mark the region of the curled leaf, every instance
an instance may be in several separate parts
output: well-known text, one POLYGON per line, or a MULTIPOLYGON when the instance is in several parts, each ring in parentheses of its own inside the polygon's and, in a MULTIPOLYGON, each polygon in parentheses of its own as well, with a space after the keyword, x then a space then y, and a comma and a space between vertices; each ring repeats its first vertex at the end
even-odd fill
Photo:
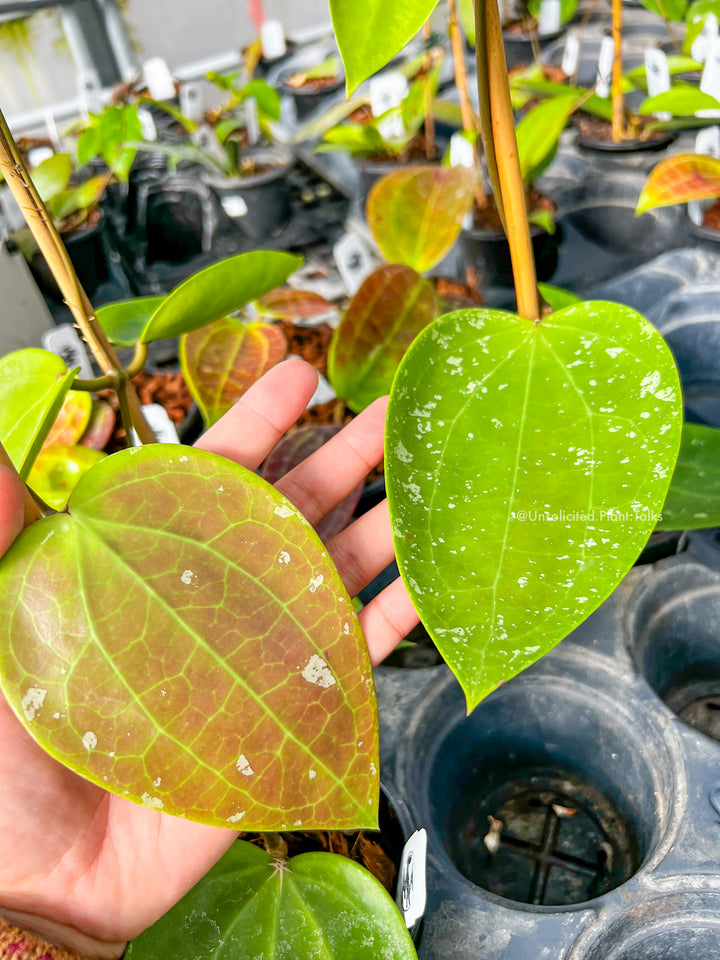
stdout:
POLYGON ((635 212, 636 216, 658 207, 681 203, 693 200, 708 199, 720 196, 720 160, 709 156, 698 154, 677 154, 663 160, 652 170, 643 187, 635 212))

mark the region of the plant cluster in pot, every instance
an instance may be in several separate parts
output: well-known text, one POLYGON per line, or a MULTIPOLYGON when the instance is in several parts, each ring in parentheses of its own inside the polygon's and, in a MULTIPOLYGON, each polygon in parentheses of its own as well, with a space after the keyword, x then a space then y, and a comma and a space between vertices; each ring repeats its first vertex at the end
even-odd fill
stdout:
POLYGON ((331 53, 319 62, 303 64, 297 61, 281 68, 277 76, 277 83, 280 90, 294 101, 297 119, 303 120, 316 111, 327 97, 338 91, 342 86, 344 79, 340 58, 335 53, 331 53))

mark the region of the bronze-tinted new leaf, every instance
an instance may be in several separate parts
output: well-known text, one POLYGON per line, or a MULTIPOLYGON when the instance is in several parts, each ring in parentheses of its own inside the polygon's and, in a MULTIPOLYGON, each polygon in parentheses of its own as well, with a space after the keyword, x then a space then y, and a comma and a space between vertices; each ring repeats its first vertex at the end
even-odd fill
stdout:
POLYGON ((657 207, 677 204, 694 200, 709 199, 720 196, 720 160, 709 156, 698 154, 679 154, 661 161, 651 172, 642 190, 636 209, 635 214, 639 215, 657 207))

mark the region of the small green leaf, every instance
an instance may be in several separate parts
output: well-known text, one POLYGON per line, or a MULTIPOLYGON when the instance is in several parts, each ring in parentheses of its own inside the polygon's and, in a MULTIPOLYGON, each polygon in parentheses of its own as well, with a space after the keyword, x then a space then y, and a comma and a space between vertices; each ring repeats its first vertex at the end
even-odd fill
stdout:
POLYGON ((501 683, 539 658, 583 621, 607 597, 633 563, 654 527, 667 491, 680 440, 681 396, 675 363, 661 335, 637 313, 622 305, 591 301, 568 307, 537 323, 497 310, 467 310, 445 315, 420 334, 401 363, 392 388, 386 431, 386 470, 388 498, 400 571, 420 618, 465 691, 470 710, 501 683))
POLYGON ((538 226, 550 235, 554 235, 556 231, 556 225, 553 214, 550 210, 542 209, 533 211, 528 214, 528 222, 532 225, 538 226))
POLYGON ((139 342, 150 318, 164 300, 166 296, 150 296, 115 302, 99 307, 96 311, 97 319, 111 342, 120 346, 131 346, 139 342))
POLYGON ((339 64, 336 56, 330 55, 325 60, 311 68, 302 71, 303 76, 307 79, 324 79, 336 77, 338 73, 339 64))
POLYGON ((685 16, 688 4, 688 0, 639 0, 645 8, 666 20, 677 22, 682 22, 685 16))
POLYGON ((567 123, 570 116, 582 100, 573 94, 541 102, 526 113, 515 128, 522 179, 527 184, 532 184, 550 163, 556 152, 559 138, 567 123))
POLYGON ((77 369, 69 371, 61 358, 47 351, 32 348, 11 353, 0 359, 0 439, 21 477, 25 479, 50 430, 77 373, 77 369))
POLYGON ((345 857, 325 852, 307 853, 282 861, 255 845, 238 839, 214 867, 174 908, 127 947, 126 960, 195 960, 199 957, 211 957, 215 960, 257 960, 270 957, 285 960, 416 960, 417 954, 398 909, 384 888, 365 868, 345 857))
POLYGON ((396 171, 381 178, 373 186, 367 200, 367 217, 368 223, 383 256, 389 263, 405 264, 422 274, 439 263, 453 245, 459 234, 465 217, 472 207, 477 179, 476 171, 463 167, 443 167, 424 165, 396 171))
POLYGON ((368 649, 340 578, 318 536, 293 505, 253 473, 224 458, 188 447, 153 444, 112 454, 86 473, 71 495, 67 511, 31 524, 0 561, 0 684, 10 706, 31 735, 50 754, 83 777, 134 802, 204 823, 261 830, 375 827, 378 796, 376 710, 368 649))
POLYGON ((345 68, 347 80, 347 91, 349 96, 365 80, 384 67, 420 31, 436 5, 437 0, 367 0, 360 6, 353 0, 330 0, 330 9, 335 36, 345 68))
POLYGON ((108 167, 121 181, 126 182, 137 150, 125 145, 129 143, 143 140, 143 133, 137 110, 137 104, 124 104, 106 107, 100 117, 98 127, 98 135, 103 158, 108 167))
POLYGON ((149 319, 142 333, 141 342, 147 343, 159 339, 185 334, 226 316, 285 282, 302 264, 302 258, 284 252, 268 251, 253 251, 223 260, 195 274, 172 290, 149 319))
POLYGON ((211 426, 230 409, 252 384, 284 357, 287 351, 287 342, 281 328, 260 322, 247 323, 240 319, 228 316, 182 337, 180 341, 180 358, 183 375, 191 394, 198 405, 207 426, 211 426))
POLYGON ((720 430, 702 425, 687 423, 683 425, 680 451, 662 512, 662 518, 657 525, 658 530, 678 530, 701 529, 720 526, 720 430))
POLYGON ((581 298, 575 294, 564 289, 545 283, 540 282, 538 285, 539 291, 544 300, 549 304, 553 311, 558 311, 568 306, 582 302, 581 298))
POLYGON ((59 153, 47 158, 31 171, 32 180, 42 200, 46 202, 66 188, 70 180, 72 172, 72 159, 69 153, 59 153))
MULTIPOLYGON (((690 56, 675 54, 668 54, 667 59, 668 69, 671 76, 682 73, 702 70, 703 64, 697 61, 690 56)), ((629 71, 625 76, 633 82, 642 82, 646 88, 647 84, 647 73, 645 63, 641 64, 629 71)))
POLYGON ((251 97, 255 99, 257 103, 259 111, 271 119, 276 120, 280 120, 280 95, 278 91, 261 79, 253 79, 242 88, 242 98, 245 99, 251 97))
POLYGON ((689 84, 677 84, 669 90, 647 99, 640 105, 639 112, 642 116, 666 112, 678 116, 694 116, 697 111, 707 109, 720 109, 720 102, 712 96, 689 84))
POLYGON ((379 397, 389 392, 398 364, 417 334, 435 319, 439 309, 433 284, 409 267, 387 263, 371 273, 354 296, 340 325, 332 337, 328 357, 328 376, 338 396, 345 400, 352 411, 359 412, 379 397))
POLYGON ((49 209, 55 220, 59 222, 82 210, 88 210, 100 201, 107 182, 105 177, 100 175, 90 179, 75 187, 71 187, 52 197, 48 204, 49 209))
POLYGON ((348 152, 352 156, 370 156, 387 153, 386 142, 375 126, 371 124, 364 125, 354 124, 341 124, 326 131, 322 142, 314 148, 314 152, 324 152, 343 151, 348 152))
POLYGON ((77 162, 79 167, 82 167, 94 159, 100 154, 101 148, 99 136, 98 126, 94 124, 81 131, 77 145, 77 162))
POLYGON ((37 457, 30 472, 27 483, 30 487, 43 501, 56 510, 62 510, 66 507, 69 497, 81 478, 88 470, 107 456, 105 453, 77 445, 52 445, 44 448, 37 457))

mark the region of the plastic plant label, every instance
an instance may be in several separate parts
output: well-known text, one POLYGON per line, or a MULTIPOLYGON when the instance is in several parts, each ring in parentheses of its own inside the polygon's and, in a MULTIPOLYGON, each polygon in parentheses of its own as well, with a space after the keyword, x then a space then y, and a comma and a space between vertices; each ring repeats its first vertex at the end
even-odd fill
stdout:
POLYGON ((158 138, 156 125, 151 113, 146 107, 138 107, 137 114, 142 133, 143 139, 150 142, 156 141, 158 138))
MULTIPOLYGON (((706 93, 720 101, 720 39, 716 39, 708 54, 702 74, 700 84, 700 91, 706 93)), ((696 115, 699 117, 720 117, 720 110, 709 109, 698 110, 696 115)))
POLYGON ((613 39, 609 36, 604 36, 601 43, 598 62, 595 91, 596 95, 602 98, 608 98, 610 94, 610 89, 614 51, 613 39))
POLYGON ((63 359, 69 370, 76 366, 80 368, 79 376, 83 379, 92 379, 95 375, 85 346, 73 325, 69 323, 63 323, 42 335, 42 347, 63 359))
POLYGON ((45 146, 39 146, 30 150, 28 154, 29 167, 34 168, 40 165, 44 161, 54 157, 54 151, 51 147, 45 146))
POLYGON ((314 393, 307 405, 307 409, 324 404, 336 398, 336 393, 326 378, 320 373, 318 373, 318 383, 314 393))
POLYGON ((161 57, 153 57, 144 62, 142 67, 144 82, 152 99, 160 101, 173 99, 175 95, 175 84, 170 70, 166 61, 161 57))
POLYGON ((48 137, 52 143, 54 148, 59 152, 62 148, 62 143, 55 119, 52 109, 48 107, 42 110, 43 122, 47 131, 48 137))
POLYGON ((427 843, 427 831, 422 828, 413 833, 406 843, 401 856, 398 878, 396 901, 403 915, 407 928, 411 929, 424 915, 427 896, 426 873, 427 843))
MULTIPOLYGON (((650 98, 670 90, 670 73, 666 54, 658 48, 648 48, 645 52, 645 61, 648 90, 650 98)), ((659 120, 671 120, 671 114, 666 112, 658 112, 656 115, 659 120)))
POLYGON ((561 65, 562 72, 569 77, 574 77, 577 71, 580 48, 580 43, 576 34, 568 34, 565 45, 561 65))
MULTIPOLYGON (((408 92, 408 81, 399 71, 388 71, 370 80, 370 105, 373 116, 378 118, 391 109, 400 107, 408 92)), ((399 138, 405 134, 405 129, 401 116, 385 119, 379 127, 381 134, 388 139, 399 138)))
POLYGON ((285 55, 286 51, 286 44, 283 26, 280 20, 274 19, 266 19, 262 25, 260 32, 263 56, 268 60, 275 60, 285 55))
POLYGON ((450 166, 462 166, 474 169, 476 165, 475 151, 473 146, 468 139, 458 131, 451 136, 449 148, 450 148, 450 166))
POLYGON ((196 82, 184 82, 180 88, 179 97, 179 104, 181 113, 185 115, 188 119, 195 121, 201 121, 203 114, 203 103, 202 88, 200 84, 196 82))
MULTIPOLYGON (((720 158, 720 127, 712 126, 700 130, 696 137, 694 151, 695 153, 712 157, 716 159, 720 158)), ((688 204, 688 216, 695 225, 702 226, 705 211, 712 201, 690 200, 688 204)))
POLYGON ((708 56, 719 35, 719 27, 717 18, 714 13, 710 13, 705 20, 702 30, 692 45, 691 50, 691 55, 696 61, 704 63, 708 56))
POLYGON ((84 70, 79 72, 78 77, 78 96, 83 113, 88 116, 92 113, 101 113, 103 109, 103 101, 102 88, 98 74, 95 70, 84 70))
POLYGON ((538 32, 539 36, 545 36, 549 34, 555 33, 560 30, 561 22, 561 5, 560 0, 542 0, 539 13, 538 22, 538 32))
POLYGON ((354 295, 358 290, 368 275, 372 272, 374 265, 372 254, 367 246, 356 234, 348 233, 336 242, 333 248, 333 255, 339 272, 349 294, 354 295))
POLYGON ((261 133, 257 100, 253 97, 248 97, 244 102, 244 107, 247 137, 249 145, 256 145, 260 139, 261 133))
POLYGON ((142 412, 148 424, 155 434, 157 441, 161 443, 169 443, 176 444, 180 443, 176 428, 164 407, 159 404, 146 404, 142 406, 142 412))
POLYGON ((229 195, 221 197, 221 205, 226 214, 233 219, 245 216, 248 212, 247 204, 242 196, 238 195, 229 195))

